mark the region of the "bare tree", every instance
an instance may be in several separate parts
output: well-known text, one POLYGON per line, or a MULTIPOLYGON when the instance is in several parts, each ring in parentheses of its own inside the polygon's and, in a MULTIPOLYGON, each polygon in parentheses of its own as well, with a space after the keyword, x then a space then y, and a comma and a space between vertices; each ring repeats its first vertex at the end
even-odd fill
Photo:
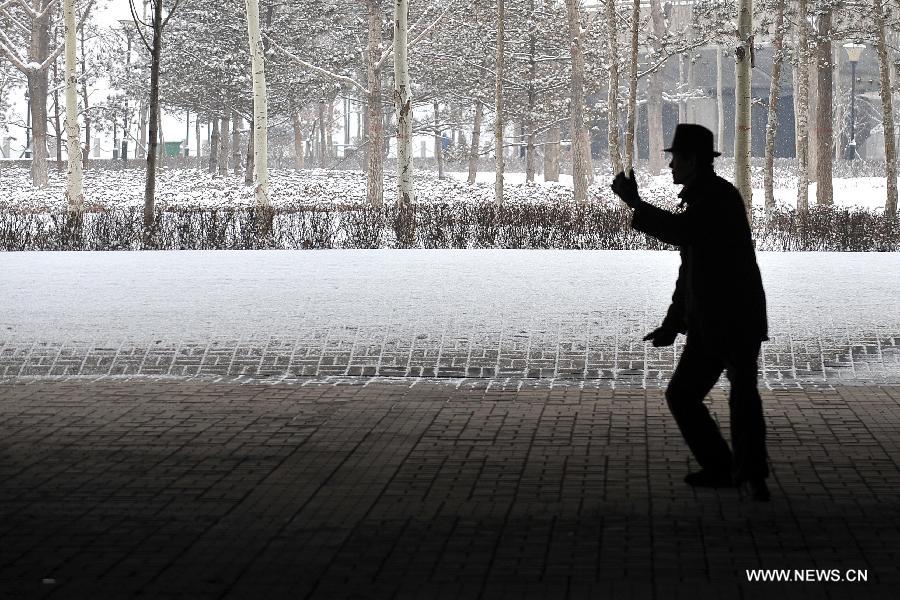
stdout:
POLYGON ((807 21, 808 13, 808 0, 798 0, 797 39, 798 50, 797 63, 797 93, 795 97, 796 101, 797 119, 796 129, 797 133, 797 156, 798 160, 797 173, 798 177, 797 200, 797 210, 803 212, 808 211, 809 180, 808 168, 809 148, 808 125, 809 110, 808 106, 809 88, 809 57, 807 21))
MULTIPOLYGON (((49 85, 48 81, 50 67, 54 64, 65 48, 65 44, 59 44, 51 53, 50 46, 50 24, 56 0, 20 0, 16 2, 0 2, 0 14, 29 32, 29 45, 24 57, 6 33, 0 28, 0 56, 4 56, 10 64, 22 73, 27 81, 32 122, 32 154, 31 173, 32 185, 39 188, 47 187, 48 181, 47 125, 48 121, 47 102, 49 85), (13 8, 20 10, 18 14, 10 14, 13 8)), ((81 17, 76 27, 81 30, 93 4, 93 0, 88 0, 83 9, 81 17)))
POLYGON ((784 2, 777 2, 775 8, 776 12, 775 16, 773 46, 773 61, 770 90, 766 134, 764 182, 765 194, 765 204, 766 214, 770 216, 775 207, 773 184, 774 174, 774 153, 775 139, 778 126, 777 108, 780 87, 781 71, 784 55, 783 43, 784 39, 784 2))
POLYGON ((880 82, 883 118, 885 154, 885 171, 887 190, 885 209, 885 214, 891 216, 897 214, 898 204, 897 171, 895 141, 895 130, 893 118, 892 97, 892 90, 890 74, 890 66, 886 40, 887 18, 883 7, 882 0, 873 0, 873 10, 876 23, 876 49, 878 54, 880 67, 880 82))
POLYGON ((618 73, 619 51, 617 28, 617 16, 615 6, 615 0, 606 0, 607 49, 609 64, 609 76, 607 104, 608 108, 608 143, 612 168, 614 173, 622 172, 622 159, 620 149, 618 100, 619 72, 618 73))
POLYGON ((245 0, 251 61, 253 89, 253 117, 251 123, 250 140, 247 144, 252 144, 253 176, 256 182, 254 193, 258 208, 269 210, 271 206, 268 195, 267 155, 268 101, 265 72, 264 46, 260 32, 258 0, 245 0))
POLYGON ((640 21, 640 0, 633 0, 631 17, 630 42, 630 55, 629 89, 625 145, 625 172, 629 172, 635 159, 635 139, 637 112, 638 53, 639 49, 638 45, 640 21))
POLYGON ((149 0, 152 14, 151 21, 149 25, 138 16, 135 5, 135 0, 129 0, 132 18, 136 25, 137 31, 145 47, 151 55, 150 76, 149 123, 147 162, 143 219, 143 225, 145 229, 149 229, 153 223, 155 208, 156 171, 158 158, 159 98, 160 59, 161 55, 163 31, 169 19, 176 10, 181 0, 172 0, 168 14, 164 17, 164 0, 149 0), (152 40, 148 41, 143 31, 148 26, 152 32, 152 40))
POLYGON ((495 203, 500 205, 503 201, 504 183, 504 169, 505 171, 503 140, 504 125, 503 78, 505 74, 505 33, 504 29, 505 13, 505 0, 497 0, 497 21, 495 71, 495 115, 494 134, 495 156, 495 203))
POLYGON ((735 84, 735 131, 734 154, 735 185, 742 197, 749 216, 752 205, 752 189, 750 173, 751 133, 751 70, 753 65, 752 0, 739 0, 738 9, 738 35, 740 44, 736 49, 735 84))
MULTIPOLYGON (((414 200, 412 150, 412 100, 409 79, 408 42, 408 22, 409 0, 395 0, 394 25, 394 100, 397 122, 397 156, 398 202, 404 205, 408 205, 414 200)), ((437 115, 435 110, 435 120, 437 115)))
POLYGON ((67 136, 67 143, 68 165, 66 199, 69 212, 78 215, 82 214, 84 201, 82 189, 82 183, 83 179, 77 115, 77 106, 76 45, 75 0, 65 0, 63 8, 64 16, 65 42, 66 104, 66 115, 65 124, 67 136))
POLYGON ((566 0, 567 19, 570 42, 570 53, 572 62, 571 75, 571 116, 573 167, 574 199, 576 203, 583 204, 587 202, 588 190, 588 175, 587 171, 590 167, 590 150, 585 133, 584 114, 584 77, 585 67, 579 0, 566 0))

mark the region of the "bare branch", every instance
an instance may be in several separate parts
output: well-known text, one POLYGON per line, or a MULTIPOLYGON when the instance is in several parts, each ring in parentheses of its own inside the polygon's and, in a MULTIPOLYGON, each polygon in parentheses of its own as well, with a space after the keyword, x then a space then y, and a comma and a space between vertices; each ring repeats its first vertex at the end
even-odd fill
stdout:
POLYGON ((27 75, 29 71, 28 67, 15 52, 13 49, 15 47, 9 39, 4 31, 0 28, 0 54, 4 55, 18 70, 27 75))
POLYGON ((150 25, 138 17, 133 0, 129 0, 129 6, 133 21, 135 24, 135 28, 148 52, 152 52, 152 48, 141 28, 142 27, 149 27, 150 25))
MULTIPOLYGON (((48 69, 51 64, 61 55, 65 48, 65 44, 63 43, 57 46, 54 50, 41 64, 39 68, 41 70, 48 69)), ((94 0, 89 0, 80 19, 76 26, 76 31, 83 29, 83 27, 89 15, 94 2, 94 0)))
POLYGON ((355 88, 364 94, 368 94, 368 89, 352 78, 337 74, 326 70, 307 62, 293 54, 273 40, 267 33, 262 33, 263 37, 269 41, 274 47, 290 59, 320 75, 351 86, 355 88))

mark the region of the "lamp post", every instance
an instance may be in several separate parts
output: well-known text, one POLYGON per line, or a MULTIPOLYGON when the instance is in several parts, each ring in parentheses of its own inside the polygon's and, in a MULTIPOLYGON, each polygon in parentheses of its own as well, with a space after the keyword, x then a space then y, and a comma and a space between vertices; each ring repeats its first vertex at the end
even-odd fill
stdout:
POLYGON ((850 118, 850 137, 847 150, 847 159, 852 160, 856 158, 855 123, 855 95, 856 65, 860 58, 862 53, 865 48, 863 44, 848 43, 843 45, 847 53, 851 66, 850 118))

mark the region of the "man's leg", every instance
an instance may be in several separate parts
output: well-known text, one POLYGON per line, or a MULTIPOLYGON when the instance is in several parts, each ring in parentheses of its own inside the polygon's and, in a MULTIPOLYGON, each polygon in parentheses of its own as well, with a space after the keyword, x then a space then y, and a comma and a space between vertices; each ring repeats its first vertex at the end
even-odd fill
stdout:
POLYGON ((724 474, 730 474, 732 467, 731 452, 716 423, 711 416, 703 400, 718 379, 724 366, 718 357, 704 350, 699 344, 692 343, 689 337, 666 392, 666 399, 670 410, 687 444, 702 468, 706 471, 724 474))
POLYGON ((765 437, 766 433, 761 399, 758 389, 758 357, 760 346, 759 342, 739 346, 730 351, 725 359, 728 378, 731 383, 730 403, 732 444, 734 449, 734 477, 736 482, 765 479, 768 475, 768 470, 765 437))

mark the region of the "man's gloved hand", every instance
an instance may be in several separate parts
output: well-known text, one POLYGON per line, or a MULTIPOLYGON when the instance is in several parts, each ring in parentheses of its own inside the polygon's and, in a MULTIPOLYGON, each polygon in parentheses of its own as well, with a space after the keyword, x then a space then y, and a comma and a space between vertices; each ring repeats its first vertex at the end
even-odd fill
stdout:
POLYGON ((613 192, 622 199, 622 201, 630 207, 635 208, 641 201, 639 196, 637 183, 634 177, 634 172, 631 168, 628 177, 623 171, 616 175, 611 185, 613 192))
POLYGON ((652 345, 655 347, 669 346, 673 344, 678 334, 677 331, 664 327, 658 327, 643 338, 644 341, 651 341, 652 345))

